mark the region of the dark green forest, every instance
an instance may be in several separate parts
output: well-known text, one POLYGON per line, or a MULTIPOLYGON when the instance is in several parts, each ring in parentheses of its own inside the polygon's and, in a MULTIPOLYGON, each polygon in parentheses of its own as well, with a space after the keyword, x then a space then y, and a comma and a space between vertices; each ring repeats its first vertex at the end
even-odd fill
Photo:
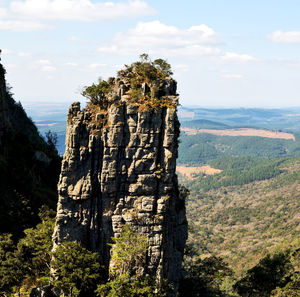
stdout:
POLYGON ((184 133, 181 133, 180 140, 178 164, 185 164, 193 165, 198 164, 205 164, 214 159, 221 157, 233 156, 238 157, 245 156, 249 157, 272 158, 299 156, 300 154, 300 134, 294 133, 296 141, 291 140, 277 139, 249 136, 218 136, 204 133, 195 135, 188 135, 184 133))

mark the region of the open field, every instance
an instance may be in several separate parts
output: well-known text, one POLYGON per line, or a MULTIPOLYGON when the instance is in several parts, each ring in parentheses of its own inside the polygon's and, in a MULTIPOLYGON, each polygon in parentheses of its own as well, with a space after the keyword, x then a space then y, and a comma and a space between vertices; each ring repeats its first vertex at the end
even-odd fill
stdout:
POLYGON ((189 180, 193 180, 194 179, 193 174, 203 173, 206 175, 214 175, 214 174, 222 172, 222 170, 213 168, 209 165, 204 165, 206 166, 196 167, 178 166, 177 166, 176 170, 187 179, 189 180))
POLYGON ((194 135, 198 134, 205 133, 221 136, 254 136, 279 139, 294 140, 295 142, 295 136, 291 133, 282 132, 265 130, 247 128, 243 129, 229 129, 224 130, 206 129, 205 129, 204 129, 182 128, 181 130, 185 132, 189 135, 194 135))

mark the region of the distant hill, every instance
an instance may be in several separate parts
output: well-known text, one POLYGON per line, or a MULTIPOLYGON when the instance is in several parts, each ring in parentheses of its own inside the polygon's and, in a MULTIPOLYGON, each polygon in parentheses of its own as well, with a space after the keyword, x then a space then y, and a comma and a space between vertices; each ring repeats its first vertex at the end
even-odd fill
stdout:
MULTIPOLYGON (((300 108, 273 109, 251 108, 210 109, 206 108, 193 108, 181 107, 179 115, 183 115, 180 119, 184 120, 185 125, 188 125, 187 121, 206 120, 217 122, 235 128, 262 128, 274 130, 293 131, 299 131, 300 123, 300 108)), ((200 126, 196 128, 207 128, 200 126)))
POLYGON ((181 127, 193 128, 212 129, 224 129, 232 127, 225 124, 214 121, 201 119, 197 119, 199 120, 193 120, 187 121, 183 120, 179 123, 181 123, 181 127))

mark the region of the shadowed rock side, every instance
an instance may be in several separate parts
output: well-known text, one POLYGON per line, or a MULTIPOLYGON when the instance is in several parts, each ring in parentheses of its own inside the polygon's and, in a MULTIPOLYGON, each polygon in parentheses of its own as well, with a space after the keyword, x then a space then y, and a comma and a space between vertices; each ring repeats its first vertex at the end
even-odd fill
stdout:
MULTIPOLYGON (((139 112, 139 106, 126 101, 126 96, 119 92, 121 100, 109 106, 106 114, 99 113, 94 114, 89 110, 80 111, 80 104, 76 102, 72 104, 69 110, 66 140, 66 150, 62 164, 62 169, 58 187, 59 197, 56 225, 53 238, 54 242, 54 249, 63 241, 78 241, 91 250, 98 252, 104 265, 109 269, 110 261, 110 247, 111 237, 116 237, 121 233, 123 224, 130 224, 136 227, 139 231, 147 236, 149 247, 145 266, 141 268, 145 274, 155 275, 158 280, 167 279, 176 285, 181 275, 181 265, 187 234, 187 225, 184 200, 179 194, 177 179, 175 172, 178 145, 179 123, 177 118, 176 107, 162 107, 139 112), (103 122, 103 117, 107 117, 105 126, 103 122)), ((170 88, 164 91, 177 105, 176 84, 174 80, 170 88)))
POLYGON ((0 182, 0 233, 11 233, 15 241, 24 236, 24 229, 30 228, 36 225, 40 220, 38 213, 43 204, 51 208, 55 208, 57 201, 57 192, 56 187, 59 175, 61 160, 53 143, 47 142, 39 133, 37 128, 32 121, 27 115, 20 102, 15 101, 5 79, 5 70, 0 62, 0 182))
MULTIPOLYGON (((5 75, 5 71, 2 65, 0 63, 0 145, 1 143, 1 139, 3 134, 5 133, 9 126, 8 114, 8 110, 6 96, 6 90, 5 75)), ((1 58, 0 60, 1 62, 1 58)))

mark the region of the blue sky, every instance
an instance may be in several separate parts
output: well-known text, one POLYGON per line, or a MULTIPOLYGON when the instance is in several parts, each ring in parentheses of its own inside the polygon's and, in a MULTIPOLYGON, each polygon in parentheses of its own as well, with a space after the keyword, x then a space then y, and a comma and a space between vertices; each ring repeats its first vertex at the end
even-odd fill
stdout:
POLYGON ((7 80, 13 87, 16 99, 24 103, 51 102, 70 102, 81 99, 80 92, 82 87, 96 81, 99 76, 106 78, 114 75, 122 66, 138 59, 139 54, 146 52, 154 59, 158 57, 166 59, 171 63, 178 86, 182 106, 196 105, 206 107, 283 107, 300 106, 300 1, 292 0, 194 0, 179 1, 163 0, 128 0, 111 1, 85 0, 0 0, 0 47, 3 51, 2 62, 7 70, 7 80))

